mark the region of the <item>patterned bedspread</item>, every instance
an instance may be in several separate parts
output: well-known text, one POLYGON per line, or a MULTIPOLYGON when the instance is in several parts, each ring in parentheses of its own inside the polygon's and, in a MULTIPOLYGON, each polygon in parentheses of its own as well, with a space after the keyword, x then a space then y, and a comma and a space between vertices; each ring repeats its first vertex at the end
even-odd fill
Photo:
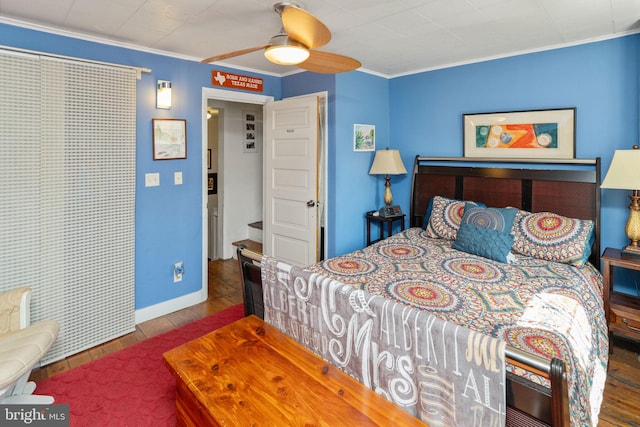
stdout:
POLYGON ((430 426, 482 427, 506 425, 505 342, 444 320, 434 315, 367 292, 263 255, 261 263, 265 321, 366 386, 383 396, 430 426))
MULTIPOLYGON (((411 228, 366 248, 313 265, 309 269, 345 283, 429 312, 450 321, 504 340, 509 345, 548 358, 557 357, 565 361, 568 376, 569 394, 572 425, 597 425, 606 376, 608 357, 608 337, 603 307, 601 274, 589 264, 580 269, 569 265, 516 255, 516 262, 512 264, 501 263, 455 250, 451 248, 452 241, 428 238, 420 228, 411 228)), ((536 382, 543 383, 541 378, 508 365, 508 370, 536 382)))

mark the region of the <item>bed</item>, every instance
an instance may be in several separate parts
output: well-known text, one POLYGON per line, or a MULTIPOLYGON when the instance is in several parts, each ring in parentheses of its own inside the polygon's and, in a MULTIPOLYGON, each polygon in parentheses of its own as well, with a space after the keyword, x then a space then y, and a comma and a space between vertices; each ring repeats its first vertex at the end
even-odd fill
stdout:
MULTIPOLYGON (((602 279, 598 271, 600 248, 600 159, 582 159, 548 163, 482 162, 456 158, 429 158, 417 156, 414 165, 411 197, 410 228, 366 248, 309 266, 307 270, 400 303, 419 311, 426 311, 467 328, 500 338, 506 342, 507 408, 507 425, 595 425, 603 393, 608 353, 608 340, 602 300, 602 279), (453 234, 448 221, 457 208, 458 221, 467 213, 485 212, 484 207, 514 207, 498 214, 512 215, 513 224, 543 223, 549 212, 565 221, 558 245, 542 248, 535 244, 535 232, 525 228, 519 231, 509 254, 511 263, 492 260, 459 249, 461 238, 453 234), (569 246, 563 245, 568 235, 573 236, 569 246), (575 243, 575 235, 580 235, 585 240, 575 243)), ((263 315, 261 278, 255 255, 239 250, 247 312, 263 315)), ((487 244, 479 244, 482 252, 487 244)))

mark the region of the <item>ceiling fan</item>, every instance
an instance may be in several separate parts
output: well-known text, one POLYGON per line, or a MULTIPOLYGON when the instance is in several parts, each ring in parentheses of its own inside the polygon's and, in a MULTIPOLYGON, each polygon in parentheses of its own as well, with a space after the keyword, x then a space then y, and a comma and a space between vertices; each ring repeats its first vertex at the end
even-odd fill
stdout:
POLYGON ((359 67, 361 63, 353 58, 333 53, 315 50, 315 49, 328 43, 331 38, 331 32, 321 21, 295 3, 289 2, 279 2, 274 5, 274 10, 280 15, 282 23, 282 29, 280 33, 272 37, 267 44, 217 55, 204 59, 200 63, 210 63, 246 54, 263 49, 265 57, 270 61, 282 65, 295 65, 306 70, 318 73, 329 74, 351 71, 359 67))

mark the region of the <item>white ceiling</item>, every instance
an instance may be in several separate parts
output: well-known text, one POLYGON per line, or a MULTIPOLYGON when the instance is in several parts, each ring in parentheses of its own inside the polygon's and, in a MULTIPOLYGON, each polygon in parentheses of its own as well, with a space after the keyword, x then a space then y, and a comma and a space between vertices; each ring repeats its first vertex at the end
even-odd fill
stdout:
MULTIPOLYGON (((332 40, 320 49, 353 57, 361 61, 363 69, 386 76, 394 76, 521 53, 609 38, 640 31, 640 0, 302 0, 297 3, 325 23, 333 33, 332 40)), ((0 0, 0 21, 63 32, 95 40, 106 40, 119 45, 170 54, 183 58, 198 60, 221 53, 266 44, 280 29, 280 17, 273 10, 274 0, 0 0)), ((260 51, 228 60, 220 64, 281 75, 297 69, 271 64, 260 51)))

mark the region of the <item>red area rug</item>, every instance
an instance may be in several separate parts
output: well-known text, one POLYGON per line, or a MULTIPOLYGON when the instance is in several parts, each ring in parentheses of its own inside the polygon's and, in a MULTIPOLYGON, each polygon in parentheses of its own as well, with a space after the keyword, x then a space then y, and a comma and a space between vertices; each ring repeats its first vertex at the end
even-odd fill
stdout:
POLYGON ((38 384, 35 393, 54 396, 56 403, 66 403, 70 405, 70 427, 92 426, 142 427, 147 426, 176 426, 175 405, 175 379, 163 363, 162 356, 164 352, 197 338, 243 317, 244 310, 241 304, 163 334, 145 340, 132 346, 89 363, 57 375, 38 384))

